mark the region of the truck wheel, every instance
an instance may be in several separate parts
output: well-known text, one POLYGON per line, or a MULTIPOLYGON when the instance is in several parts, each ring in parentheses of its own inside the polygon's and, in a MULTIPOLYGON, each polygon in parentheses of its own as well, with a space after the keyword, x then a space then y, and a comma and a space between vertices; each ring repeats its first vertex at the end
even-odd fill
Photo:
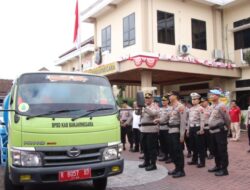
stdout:
POLYGON ((105 190, 107 185, 107 178, 101 178, 97 179, 94 179, 93 182, 94 188, 97 190, 105 190))
POLYGON ((24 189, 23 186, 18 186, 13 184, 11 180, 9 179, 9 175, 8 166, 6 165, 5 169, 4 184, 4 190, 22 190, 24 189))

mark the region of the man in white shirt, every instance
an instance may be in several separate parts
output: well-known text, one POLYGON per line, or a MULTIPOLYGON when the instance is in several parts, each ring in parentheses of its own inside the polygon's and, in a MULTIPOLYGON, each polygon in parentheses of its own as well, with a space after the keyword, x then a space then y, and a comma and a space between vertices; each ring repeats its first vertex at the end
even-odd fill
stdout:
POLYGON ((133 147, 132 152, 139 152, 140 142, 140 132, 139 128, 140 118, 140 114, 138 113, 139 109, 136 100, 134 103, 133 101, 133 106, 134 110, 132 114, 133 121, 132 124, 133 131, 133 135, 134 149, 133 147))

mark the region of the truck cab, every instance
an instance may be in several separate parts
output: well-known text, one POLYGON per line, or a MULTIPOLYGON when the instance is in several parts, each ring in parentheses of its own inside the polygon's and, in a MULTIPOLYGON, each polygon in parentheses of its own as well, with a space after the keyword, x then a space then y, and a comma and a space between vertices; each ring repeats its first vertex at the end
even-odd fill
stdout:
POLYGON ((8 132, 8 157, 5 170, 5 190, 21 190, 27 184, 65 183, 70 181, 93 180, 94 187, 99 190, 106 188, 107 182, 107 177, 120 174, 123 170, 123 160, 121 156, 122 147, 120 143, 120 127, 118 117, 118 110, 109 81, 105 77, 101 76, 78 73, 65 73, 38 72, 34 73, 25 73, 16 79, 10 92, 8 132))

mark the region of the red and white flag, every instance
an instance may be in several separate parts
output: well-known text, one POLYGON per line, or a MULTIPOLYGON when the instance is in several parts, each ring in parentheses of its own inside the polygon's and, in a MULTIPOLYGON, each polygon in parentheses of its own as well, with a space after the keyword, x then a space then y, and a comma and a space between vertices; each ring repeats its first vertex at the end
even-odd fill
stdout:
POLYGON ((73 41, 76 45, 77 48, 79 48, 80 44, 80 31, 79 16, 78 1, 79 0, 76 0, 75 15, 75 21, 74 32, 74 36, 73 41))

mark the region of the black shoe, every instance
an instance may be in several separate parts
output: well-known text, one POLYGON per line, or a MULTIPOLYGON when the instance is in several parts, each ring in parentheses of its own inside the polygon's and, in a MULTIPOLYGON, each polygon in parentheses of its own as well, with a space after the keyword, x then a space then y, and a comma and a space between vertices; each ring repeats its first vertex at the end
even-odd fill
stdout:
POLYGON ((197 165, 198 163, 194 161, 191 161, 186 164, 190 165, 197 165))
POLYGON ((218 170, 220 171, 215 172, 215 176, 224 176, 229 175, 228 171, 226 170, 218 170))
POLYGON ((174 173, 172 177, 175 178, 184 177, 185 176, 185 172, 183 171, 179 171, 175 173, 175 175, 174 173))
POLYGON ((160 158, 159 157, 158 161, 166 161, 167 159, 165 156, 160 158))
POLYGON ((201 163, 197 165, 197 168, 201 168, 206 167, 204 166, 206 165, 201 163))
POLYGON ((168 172, 168 175, 173 175, 177 173, 177 172, 174 168, 174 170, 168 172))
POLYGON ((170 158, 165 161, 166 164, 171 163, 172 163, 172 160, 170 158))
POLYGON ((137 166, 140 168, 145 168, 149 166, 150 166, 150 164, 145 162, 137 166))
POLYGON ((213 159, 214 157, 214 156, 210 154, 207 158, 209 160, 213 159))
POLYGON ((155 164, 152 164, 148 166, 144 169, 147 171, 150 171, 158 169, 157 168, 155 164))
POLYGON ((208 170, 208 172, 216 172, 220 171, 220 168, 216 166, 213 168, 208 170))

